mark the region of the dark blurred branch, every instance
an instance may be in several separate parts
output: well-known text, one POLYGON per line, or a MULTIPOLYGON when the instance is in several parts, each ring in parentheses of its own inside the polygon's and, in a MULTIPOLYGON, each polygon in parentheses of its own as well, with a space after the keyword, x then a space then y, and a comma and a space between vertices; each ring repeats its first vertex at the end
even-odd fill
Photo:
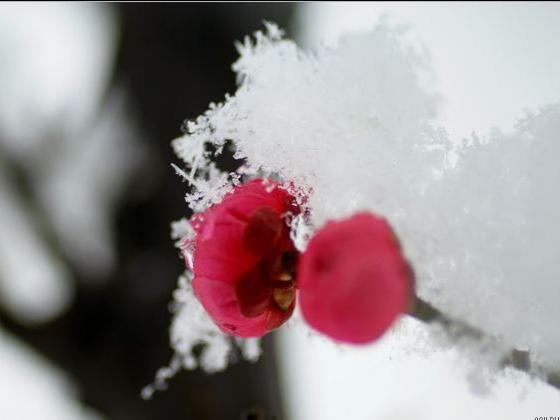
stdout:
MULTIPOLYGON (((427 324, 436 324, 442 327, 451 338, 458 339, 464 338, 479 342, 485 340, 496 340, 495 338, 481 330, 473 327, 462 321, 451 317, 441 311, 419 297, 415 297, 414 305, 408 314, 418 320, 427 324)), ((537 373, 539 378, 543 379, 548 384, 560 390, 560 372, 548 369, 531 363, 530 355, 528 351, 512 349, 506 355, 502 362, 502 367, 512 367, 520 371, 533 375, 537 373)))
POLYGON ((3 150, 2 143, 0 141, 0 173, 12 187, 11 190, 16 196, 18 201, 25 207, 26 211, 30 213, 30 218, 35 228, 41 239, 48 248, 50 253, 61 262, 64 262, 66 259, 59 240, 50 222, 47 217, 33 188, 32 179, 27 168, 18 161, 3 150))

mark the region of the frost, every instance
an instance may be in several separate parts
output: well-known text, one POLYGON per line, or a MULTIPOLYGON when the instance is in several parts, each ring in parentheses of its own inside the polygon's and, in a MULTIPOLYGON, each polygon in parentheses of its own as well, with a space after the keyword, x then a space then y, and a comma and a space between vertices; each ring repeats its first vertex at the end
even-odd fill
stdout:
POLYGON ((174 292, 175 309, 176 313, 171 328, 171 344, 177 354, 181 356, 183 366, 188 369, 196 368, 200 364, 206 371, 215 371, 222 370, 226 367, 231 345, 229 337, 222 333, 209 317, 196 298, 193 291, 188 277, 184 276, 179 279, 179 288, 174 292), (199 360, 194 356, 194 347, 199 344, 205 344, 199 360))
POLYGON ((297 197, 310 211, 292 222, 292 232, 300 250, 305 248, 307 237, 329 219, 344 217, 365 208, 386 217, 395 229, 416 272, 418 295, 493 336, 493 354, 484 354, 483 358, 499 364, 502 348, 528 347, 534 359, 550 367, 560 366, 560 338, 554 320, 560 319, 558 258, 560 246, 560 201, 558 197, 560 142, 560 106, 550 106, 522 120, 513 136, 496 133, 486 138, 474 137, 461 143, 449 140, 444 129, 433 125, 439 98, 430 85, 433 75, 426 55, 406 43, 403 30, 381 21, 372 32, 344 37, 337 45, 312 52, 303 51, 272 24, 237 46, 241 57, 232 65, 239 82, 238 91, 187 124, 186 134, 172 143, 176 152, 186 165, 184 172, 195 188, 186 197, 194 211, 217 200, 232 184, 233 174, 220 173, 211 163, 211 148, 221 149, 227 140, 233 142, 236 157, 244 159, 249 170, 300 187, 297 197))
POLYGON ((171 231, 172 229, 171 235, 172 239, 176 240, 175 246, 180 249, 184 241, 194 238, 195 232, 189 222, 185 217, 177 221, 171 223, 171 231))
POLYGON ((314 192, 310 200, 314 221, 319 225, 327 218, 353 213, 365 194, 380 211, 397 205, 398 198, 387 192, 388 187, 413 199, 424 189, 434 170, 439 168, 442 150, 428 150, 425 145, 444 147, 428 124, 437 103, 437 97, 421 88, 417 79, 430 79, 426 57, 399 42, 398 30, 381 25, 373 33, 345 38, 337 48, 308 53, 299 49, 294 42, 279 38, 279 31, 269 24, 268 35, 256 32, 255 43, 249 38, 237 46, 241 56, 233 66, 241 83, 235 96, 227 96, 224 104, 212 106, 206 113, 187 125, 187 134, 173 143, 176 152, 185 162, 195 180, 195 191, 188 195, 188 200, 197 200, 201 191, 197 183, 199 178, 207 177, 211 157, 205 152, 207 143, 219 148, 229 139, 236 145, 236 157, 245 158, 251 166, 265 175, 276 173, 302 187, 312 187, 314 192), (402 165, 411 169, 392 177, 402 165))
POLYGON ((560 202, 557 191, 560 172, 558 161, 560 154, 560 104, 544 108, 536 115, 528 116, 520 122, 514 135, 504 135, 498 132, 486 139, 472 139, 459 150, 459 159, 455 168, 447 171, 443 180, 431 186, 419 208, 420 214, 432 213, 432 217, 423 219, 424 227, 421 237, 430 238, 431 245, 428 252, 409 247, 411 257, 422 281, 420 291, 448 312, 468 321, 499 337, 512 346, 528 347, 546 365, 558 368, 560 364, 560 337, 554 320, 560 319, 560 299, 558 258, 560 247, 560 202))
MULTIPOLYGON (((170 343, 175 353, 170 362, 169 366, 161 368, 157 371, 154 383, 147 386, 142 390, 142 398, 150 399, 156 390, 162 390, 167 388, 167 381, 182 369, 192 370, 199 367, 209 373, 224 370, 235 357, 235 351, 238 350, 243 358, 253 362, 258 360, 261 352, 259 339, 233 338, 223 333, 214 323, 195 296, 192 286, 192 271, 186 270, 185 274, 179 277, 177 287, 174 292, 171 307, 173 314, 173 319, 170 329, 170 343)), ((187 260, 188 266, 192 267, 192 242, 195 232, 190 223, 184 218, 172 223, 172 238, 176 240, 175 244, 187 260)))
POLYGON ((262 352, 259 339, 253 338, 246 339, 236 338, 235 340, 241 351, 242 356, 247 360, 252 362, 256 362, 259 358, 262 352))
POLYGON ((174 293, 174 301, 172 307, 174 314, 173 320, 170 330, 170 342, 175 353, 169 366, 159 369, 156 375, 155 382, 142 390, 142 398, 149 399, 156 390, 161 390, 167 388, 167 381, 183 368, 188 370, 192 370, 200 367, 207 372, 211 373, 224 370, 232 358, 236 346, 245 360, 256 361, 261 354, 259 339, 249 339, 233 338, 223 333, 213 322, 195 296, 191 284, 190 272, 178 279, 178 287, 174 293))

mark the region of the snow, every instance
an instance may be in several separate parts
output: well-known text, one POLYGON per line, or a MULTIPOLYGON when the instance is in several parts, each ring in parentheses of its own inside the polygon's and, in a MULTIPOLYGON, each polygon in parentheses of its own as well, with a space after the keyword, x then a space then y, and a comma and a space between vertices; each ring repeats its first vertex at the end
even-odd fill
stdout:
POLYGON ((190 370, 200 367, 210 373, 220 371, 226 368, 229 362, 229 358, 233 343, 230 337, 221 332, 209 317, 195 296, 191 284, 189 272, 179 278, 178 287, 174 293, 174 302, 172 308, 174 313, 173 320, 170 330, 170 343, 175 352, 169 366, 161 368, 157 371, 154 383, 147 386, 142 390, 142 397, 149 400, 155 391, 166 389, 167 385, 167 380, 171 378, 182 368, 190 370), (195 353, 197 345, 203 345, 199 358, 195 353))
MULTIPOLYGON (((257 361, 261 353, 260 340, 255 338, 234 338, 222 332, 215 324, 197 299, 191 286, 192 278, 192 272, 187 269, 183 275, 179 277, 177 288, 174 292, 171 308, 173 318, 170 330, 170 344, 175 352, 168 366, 160 368, 156 373, 154 383, 147 386, 142 390, 142 397, 149 400, 155 391, 168 388, 167 381, 182 369, 192 370, 199 367, 209 373, 214 373, 224 370, 234 358, 234 351, 239 350, 240 356, 249 361, 257 361)), ((195 231, 185 218, 172 223, 171 237, 176 240, 175 245, 192 268, 192 248, 187 245, 195 237, 195 231)))
POLYGON ((110 77, 109 71, 115 51, 116 22, 110 10, 106 6, 54 3, 23 4, 16 2, 5 2, 0 7, 0 55, 2 63, 0 70, 0 84, 2 91, 0 98, 0 125, 3 134, 0 139, 12 154, 29 160, 29 154, 36 153, 43 143, 50 140, 45 131, 55 128, 73 132, 89 122, 96 111, 110 77))
MULTIPOLYGON (((103 278, 115 265, 114 241, 111 232, 112 209, 143 151, 136 141, 139 135, 133 130, 124 93, 118 90, 108 91, 116 47, 117 23, 110 7, 105 5, 82 5, 57 3, 33 4, 4 3, 0 7, 0 89, 0 152, 6 160, 16 162, 25 173, 33 193, 37 197, 38 211, 44 213, 66 257, 93 280, 103 278)), ((18 283, 14 288, 47 297, 44 310, 37 305, 35 310, 54 314, 49 298, 57 290, 61 293, 59 311, 72 292, 60 262, 48 250, 41 250, 45 245, 35 232, 37 223, 27 211, 16 210, 25 218, 12 227, 0 260, 9 259, 4 265, 1 281, 18 283), (32 280, 28 272, 39 272, 39 267, 45 271, 44 279, 32 280), (26 242, 28 236, 33 236, 33 245, 24 245, 21 251, 16 245, 26 242), (31 259, 42 265, 34 270, 26 262, 31 259), (21 274, 8 268, 25 266, 21 274), (22 236, 22 240, 13 240, 14 236, 22 236)), ((7 206, 18 206, 16 197, 6 196, 7 206)), ((10 304, 16 304, 19 298, 15 297, 10 304)), ((2 170, 1 177, 10 176, 2 170)))
POLYGON ((333 420, 344 418, 360 420, 396 420, 497 419, 521 420, 554 415, 560 411, 560 401, 557 390, 514 370, 495 372, 484 369, 467 361, 454 346, 441 348, 430 340, 431 332, 422 324, 413 319, 403 319, 397 329, 375 344, 363 347, 336 346, 322 337, 309 335, 303 324, 294 324, 279 331, 276 348, 281 360, 280 377, 286 403, 286 417, 298 420, 310 419, 333 420), (474 376, 476 383, 473 393, 473 381, 464 381, 466 372, 474 376), (478 391, 482 386, 489 392, 483 398, 478 391))
POLYGON ((184 160, 196 190, 188 196, 188 202, 214 203, 228 186, 227 175, 208 170, 209 160, 206 143, 221 148, 228 139, 235 144, 237 158, 244 158, 251 169, 279 177, 313 192, 308 203, 311 213, 310 227, 318 228, 328 219, 344 217, 364 208, 385 216, 396 230, 416 272, 420 295, 451 313, 496 336, 508 345, 528 347, 539 361, 552 367, 560 363, 560 339, 550 319, 558 319, 558 268, 554 261, 559 248, 558 203, 553 190, 559 179, 556 158, 560 152, 554 139, 560 129, 560 111, 553 105, 527 117, 512 134, 492 133, 470 141, 451 139, 436 120, 439 98, 428 52, 407 40, 407 31, 382 19, 371 32, 345 36, 339 42, 307 52, 282 36, 282 32, 272 24, 237 46, 241 56, 233 66, 240 83, 238 90, 189 125, 187 134, 173 143, 177 154, 184 160))
MULTIPOLYGON (((297 39, 300 44, 311 47, 326 39, 331 42, 346 32, 370 29, 381 14, 387 13, 408 25, 412 41, 422 40, 428 46, 442 100, 435 119, 449 131, 451 140, 469 137, 472 132, 487 133, 496 125, 509 134, 515 131, 515 122, 527 107, 534 109, 557 100, 560 89, 560 56, 556 54, 560 23, 559 5, 555 3, 474 3, 397 2, 343 3, 303 3, 298 9, 297 39)), ((426 332, 425 328, 405 334, 400 330, 380 343, 363 349, 346 347, 342 351, 325 340, 311 340, 297 328, 283 329, 278 336, 279 348, 278 352, 289 417, 296 419, 318 418, 325 419, 348 417, 359 419, 439 419, 505 418, 518 420, 554 415, 560 408, 557 390, 522 376, 513 379, 509 374, 498 378, 484 398, 471 392, 473 384, 480 392, 480 378, 472 378, 472 371, 482 371, 481 365, 468 367, 457 348, 434 353, 432 345, 418 347, 426 332), (466 371, 471 378, 465 382, 466 371)), ((487 379, 495 376, 485 373, 487 379)), ((482 388, 488 390, 488 383, 482 388)))
MULTIPOLYGON (((65 257, 93 278, 107 272, 114 260, 111 232, 111 210, 135 160, 137 150, 131 150, 132 131, 126 111, 126 101, 120 92, 107 92, 115 52, 117 27, 111 6, 55 3, 40 4, 10 3, 0 4, 0 180, 0 306, 21 325, 46 322, 61 314, 73 300, 74 286, 65 257), (16 165, 24 174, 35 203, 31 206, 11 170, 16 165), (62 258, 50 243, 55 238, 67 254, 62 258), (44 233, 47 225, 52 225, 53 234, 46 239, 44 233), (99 109, 106 92, 109 96, 102 113, 99 109)), ((98 420, 101 416, 80 404, 78 391, 69 378, 25 345, 3 331, 0 326, 0 419, 17 419, 98 420)))
POLYGON ((469 137, 473 131, 485 135, 495 126, 505 131, 512 130, 514 121, 527 109, 536 109, 545 104, 558 101, 560 89, 560 55, 556 54, 557 41, 560 37, 560 4, 556 2, 375 2, 328 2, 319 5, 303 4, 298 8, 296 30, 298 44, 310 48, 322 43, 333 44, 345 33, 371 30, 379 17, 385 15, 405 24, 408 30, 407 39, 420 48, 426 48, 437 77, 435 82, 441 95, 441 104, 435 119, 449 132, 451 140, 469 137))
POLYGON ((61 242, 65 255, 94 279, 105 278, 116 263, 113 232, 113 210, 123 190, 127 185, 132 174, 142 158, 144 150, 138 140, 140 135, 131 122, 125 93, 117 89, 111 92, 95 120, 88 124, 86 129, 76 134, 58 139, 59 144, 51 146, 57 149, 58 153, 53 153, 51 158, 44 158, 35 173, 35 188, 44 210, 61 242))
POLYGON ((0 304, 9 311, 12 316, 29 323, 45 321, 57 315, 68 306, 73 296, 73 286, 67 268, 42 244, 42 240, 31 222, 32 216, 29 211, 13 191, 13 187, 5 180, 3 172, 0 168, 0 221, 2 228, 2 235, 0 235, 0 304))
POLYGON ((528 348, 545 364, 554 368, 560 367, 560 337, 553 319, 560 319, 560 309, 557 302, 560 297, 558 258, 560 247, 560 225, 556 216, 560 213, 560 202, 557 198, 557 184, 560 179, 558 135, 560 131, 560 104, 544 108, 537 114, 521 121, 513 135, 496 134, 480 142, 476 140, 461 151, 457 167, 448 171, 442 180, 427 191, 421 212, 425 214, 432 210, 432 220, 425 218, 422 237, 431 238, 431 249, 424 248, 421 253, 410 247, 410 256, 422 280, 420 292, 446 311, 498 336, 510 345, 528 348), (439 203, 436 208, 429 203, 439 203))
MULTIPOLYGON (((189 126, 189 134, 173 143, 177 153, 191 167, 191 173, 204 170, 209 161, 204 152, 204 142, 211 142, 220 147, 226 139, 231 139, 237 148, 237 157, 247 158, 248 163, 269 174, 277 173, 303 187, 312 186, 315 192, 311 198, 315 222, 321 224, 328 217, 340 216, 355 210, 362 194, 373 195, 380 201, 393 200, 380 181, 398 165, 411 168, 392 179, 402 186, 392 191, 416 194, 438 166, 441 153, 419 146, 426 143, 438 147, 437 136, 427 124, 435 109, 437 97, 419 86, 418 77, 429 78, 429 70, 424 67, 427 58, 401 45, 396 38, 397 32, 381 26, 373 34, 347 38, 337 50, 326 49, 314 54, 304 53, 291 41, 278 38, 280 31, 270 24, 267 28, 270 38, 258 32, 254 46, 248 38, 238 48, 242 56, 233 66, 242 82, 236 94, 221 106, 211 107, 207 113, 189 126), (392 142, 392 148, 385 147, 388 142, 392 142)), ((215 177, 217 184, 222 186, 223 178, 215 177)))
POLYGON ((78 402, 79 395, 77 390, 65 375, 33 351, 0 329, 0 381, 0 415, 3 420, 37 420, 102 420, 101 416, 78 402))

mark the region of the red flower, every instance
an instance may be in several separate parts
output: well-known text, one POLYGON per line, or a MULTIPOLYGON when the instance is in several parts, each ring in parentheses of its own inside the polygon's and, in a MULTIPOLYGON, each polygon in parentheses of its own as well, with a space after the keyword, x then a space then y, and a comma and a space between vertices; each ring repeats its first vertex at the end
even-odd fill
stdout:
POLYGON ((385 220, 364 212, 345 220, 328 223, 313 236, 299 261, 297 286, 299 290, 299 302, 304 318, 312 327, 336 340, 351 343, 366 343, 379 338, 407 308, 412 295, 413 281, 412 271, 402 254, 397 240, 388 224, 385 220))
POLYGON ((193 258, 193 288, 198 299, 220 329, 229 334, 242 337, 260 337, 285 322, 293 313, 295 296, 293 276, 296 264, 297 254, 283 216, 288 212, 297 213, 297 208, 292 204, 293 198, 289 193, 271 181, 256 180, 237 187, 220 203, 193 217, 190 222, 197 233, 193 258))

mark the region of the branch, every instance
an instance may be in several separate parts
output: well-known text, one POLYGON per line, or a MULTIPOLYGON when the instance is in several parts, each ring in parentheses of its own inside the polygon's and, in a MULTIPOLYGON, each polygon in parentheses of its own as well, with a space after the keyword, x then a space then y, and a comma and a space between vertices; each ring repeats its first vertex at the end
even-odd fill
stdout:
MULTIPOLYGON (((473 327, 463 321, 452 318, 419 297, 415 297, 415 300, 409 313, 410 316, 418 320, 427 324, 439 324, 452 337, 458 338, 463 337, 476 341, 481 341, 487 339, 492 339, 493 337, 483 331, 473 327)), ((510 366, 518 370, 532 375, 536 372, 542 373, 539 377, 552 386, 560 390, 560 371, 555 371, 547 369, 542 366, 531 363, 529 351, 514 349, 508 351, 501 364, 502 367, 510 366)))
POLYGON ((29 214, 29 219, 42 242, 48 249, 52 257, 67 265, 67 260, 61 244, 53 227, 43 209, 34 189, 31 175, 25 166, 20 163, 16 158, 12 158, 3 149, 0 141, 0 176, 3 176, 8 184, 13 187, 13 193, 17 199, 29 214))

